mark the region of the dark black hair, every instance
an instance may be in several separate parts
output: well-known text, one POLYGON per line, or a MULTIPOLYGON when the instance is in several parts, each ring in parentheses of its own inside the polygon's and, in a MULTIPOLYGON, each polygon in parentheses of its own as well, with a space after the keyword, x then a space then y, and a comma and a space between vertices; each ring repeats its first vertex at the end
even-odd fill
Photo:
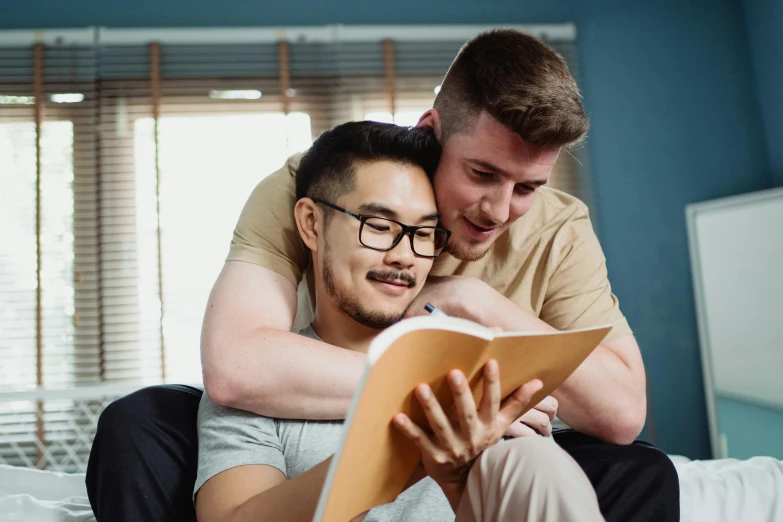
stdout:
POLYGON ((333 202, 341 195, 352 190, 355 185, 356 164, 364 162, 385 161, 397 162, 401 164, 421 167, 431 180, 440 159, 441 147, 433 133, 427 129, 411 127, 403 127, 391 124, 369 121, 345 123, 323 133, 313 144, 303 157, 296 171, 296 200, 306 197, 333 202))

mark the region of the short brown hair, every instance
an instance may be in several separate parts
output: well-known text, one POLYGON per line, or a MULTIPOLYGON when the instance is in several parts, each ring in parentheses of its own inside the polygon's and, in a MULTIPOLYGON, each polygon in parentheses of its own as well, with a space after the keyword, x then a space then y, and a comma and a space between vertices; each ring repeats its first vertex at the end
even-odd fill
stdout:
POLYGON ((441 139, 443 143, 453 134, 470 130, 483 109, 526 141, 537 147, 558 147, 579 142, 587 132, 589 124, 577 85, 562 57, 553 49, 534 37, 509 28, 484 32, 465 44, 455 59, 445 77, 434 104, 441 118, 441 139))

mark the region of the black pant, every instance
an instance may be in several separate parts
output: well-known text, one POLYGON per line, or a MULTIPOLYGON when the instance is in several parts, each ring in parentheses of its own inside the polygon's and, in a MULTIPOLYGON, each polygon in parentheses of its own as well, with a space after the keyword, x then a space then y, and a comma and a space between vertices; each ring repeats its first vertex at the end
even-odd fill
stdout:
MULTIPOLYGON (((150 387, 133 393, 110 404, 101 415, 89 460, 86 483, 90 502, 98 522, 143 521, 196 521, 192 497, 197 469, 197 411, 202 391, 191 387, 173 385, 150 387)), ((641 442, 625 446, 609 444, 571 430, 562 430, 553 435, 557 443, 578 462, 595 488, 601 511, 608 522, 679 521, 679 485, 676 470, 668 457, 654 446, 641 442)))

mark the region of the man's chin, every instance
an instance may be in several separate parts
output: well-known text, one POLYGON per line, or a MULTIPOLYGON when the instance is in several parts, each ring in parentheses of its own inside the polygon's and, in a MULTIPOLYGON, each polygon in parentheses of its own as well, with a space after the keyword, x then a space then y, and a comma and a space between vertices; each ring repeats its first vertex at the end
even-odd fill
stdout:
POLYGON ((363 325, 373 329, 382 330, 387 328, 400 321, 406 317, 404 313, 399 315, 387 312, 371 311, 363 310, 361 311, 357 311, 349 312, 349 314, 354 320, 363 325))
POLYGON ((366 295, 364 299, 344 301, 341 303, 341 308, 356 321, 361 324, 368 327, 381 330, 395 324, 405 318, 408 310, 412 304, 413 300, 406 299, 407 304, 402 307, 399 298, 389 298, 383 295, 381 299, 376 298, 370 299, 366 295))
POLYGON ((488 242, 488 244, 481 243, 479 244, 467 245, 463 243, 449 243, 448 250, 450 255, 462 261, 478 261, 487 255, 491 249, 493 242, 488 242))

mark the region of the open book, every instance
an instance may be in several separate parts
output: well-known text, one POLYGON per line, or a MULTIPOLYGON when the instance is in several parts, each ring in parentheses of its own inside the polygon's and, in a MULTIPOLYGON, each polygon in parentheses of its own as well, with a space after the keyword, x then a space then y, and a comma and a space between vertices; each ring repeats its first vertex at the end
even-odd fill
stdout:
POLYGON ((315 522, 345 522, 373 507, 393 501, 402 491, 421 457, 419 449, 390 422, 396 413, 404 412, 416 423, 427 427, 426 418, 412 390, 419 384, 427 382, 447 413, 453 404, 452 394, 444 376, 452 369, 461 369, 467 378, 478 405, 483 391, 482 372, 484 364, 491 358, 498 360, 502 397, 506 397, 523 384, 537 377, 544 384, 528 405, 528 410, 557 388, 587 357, 611 330, 611 326, 560 332, 507 332, 496 334, 481 325, 458 318, 427 316, 402 321, 385 330, 371 343, 363 376, 355 393, 338 449, 332 460, 314 517, 315 522))

